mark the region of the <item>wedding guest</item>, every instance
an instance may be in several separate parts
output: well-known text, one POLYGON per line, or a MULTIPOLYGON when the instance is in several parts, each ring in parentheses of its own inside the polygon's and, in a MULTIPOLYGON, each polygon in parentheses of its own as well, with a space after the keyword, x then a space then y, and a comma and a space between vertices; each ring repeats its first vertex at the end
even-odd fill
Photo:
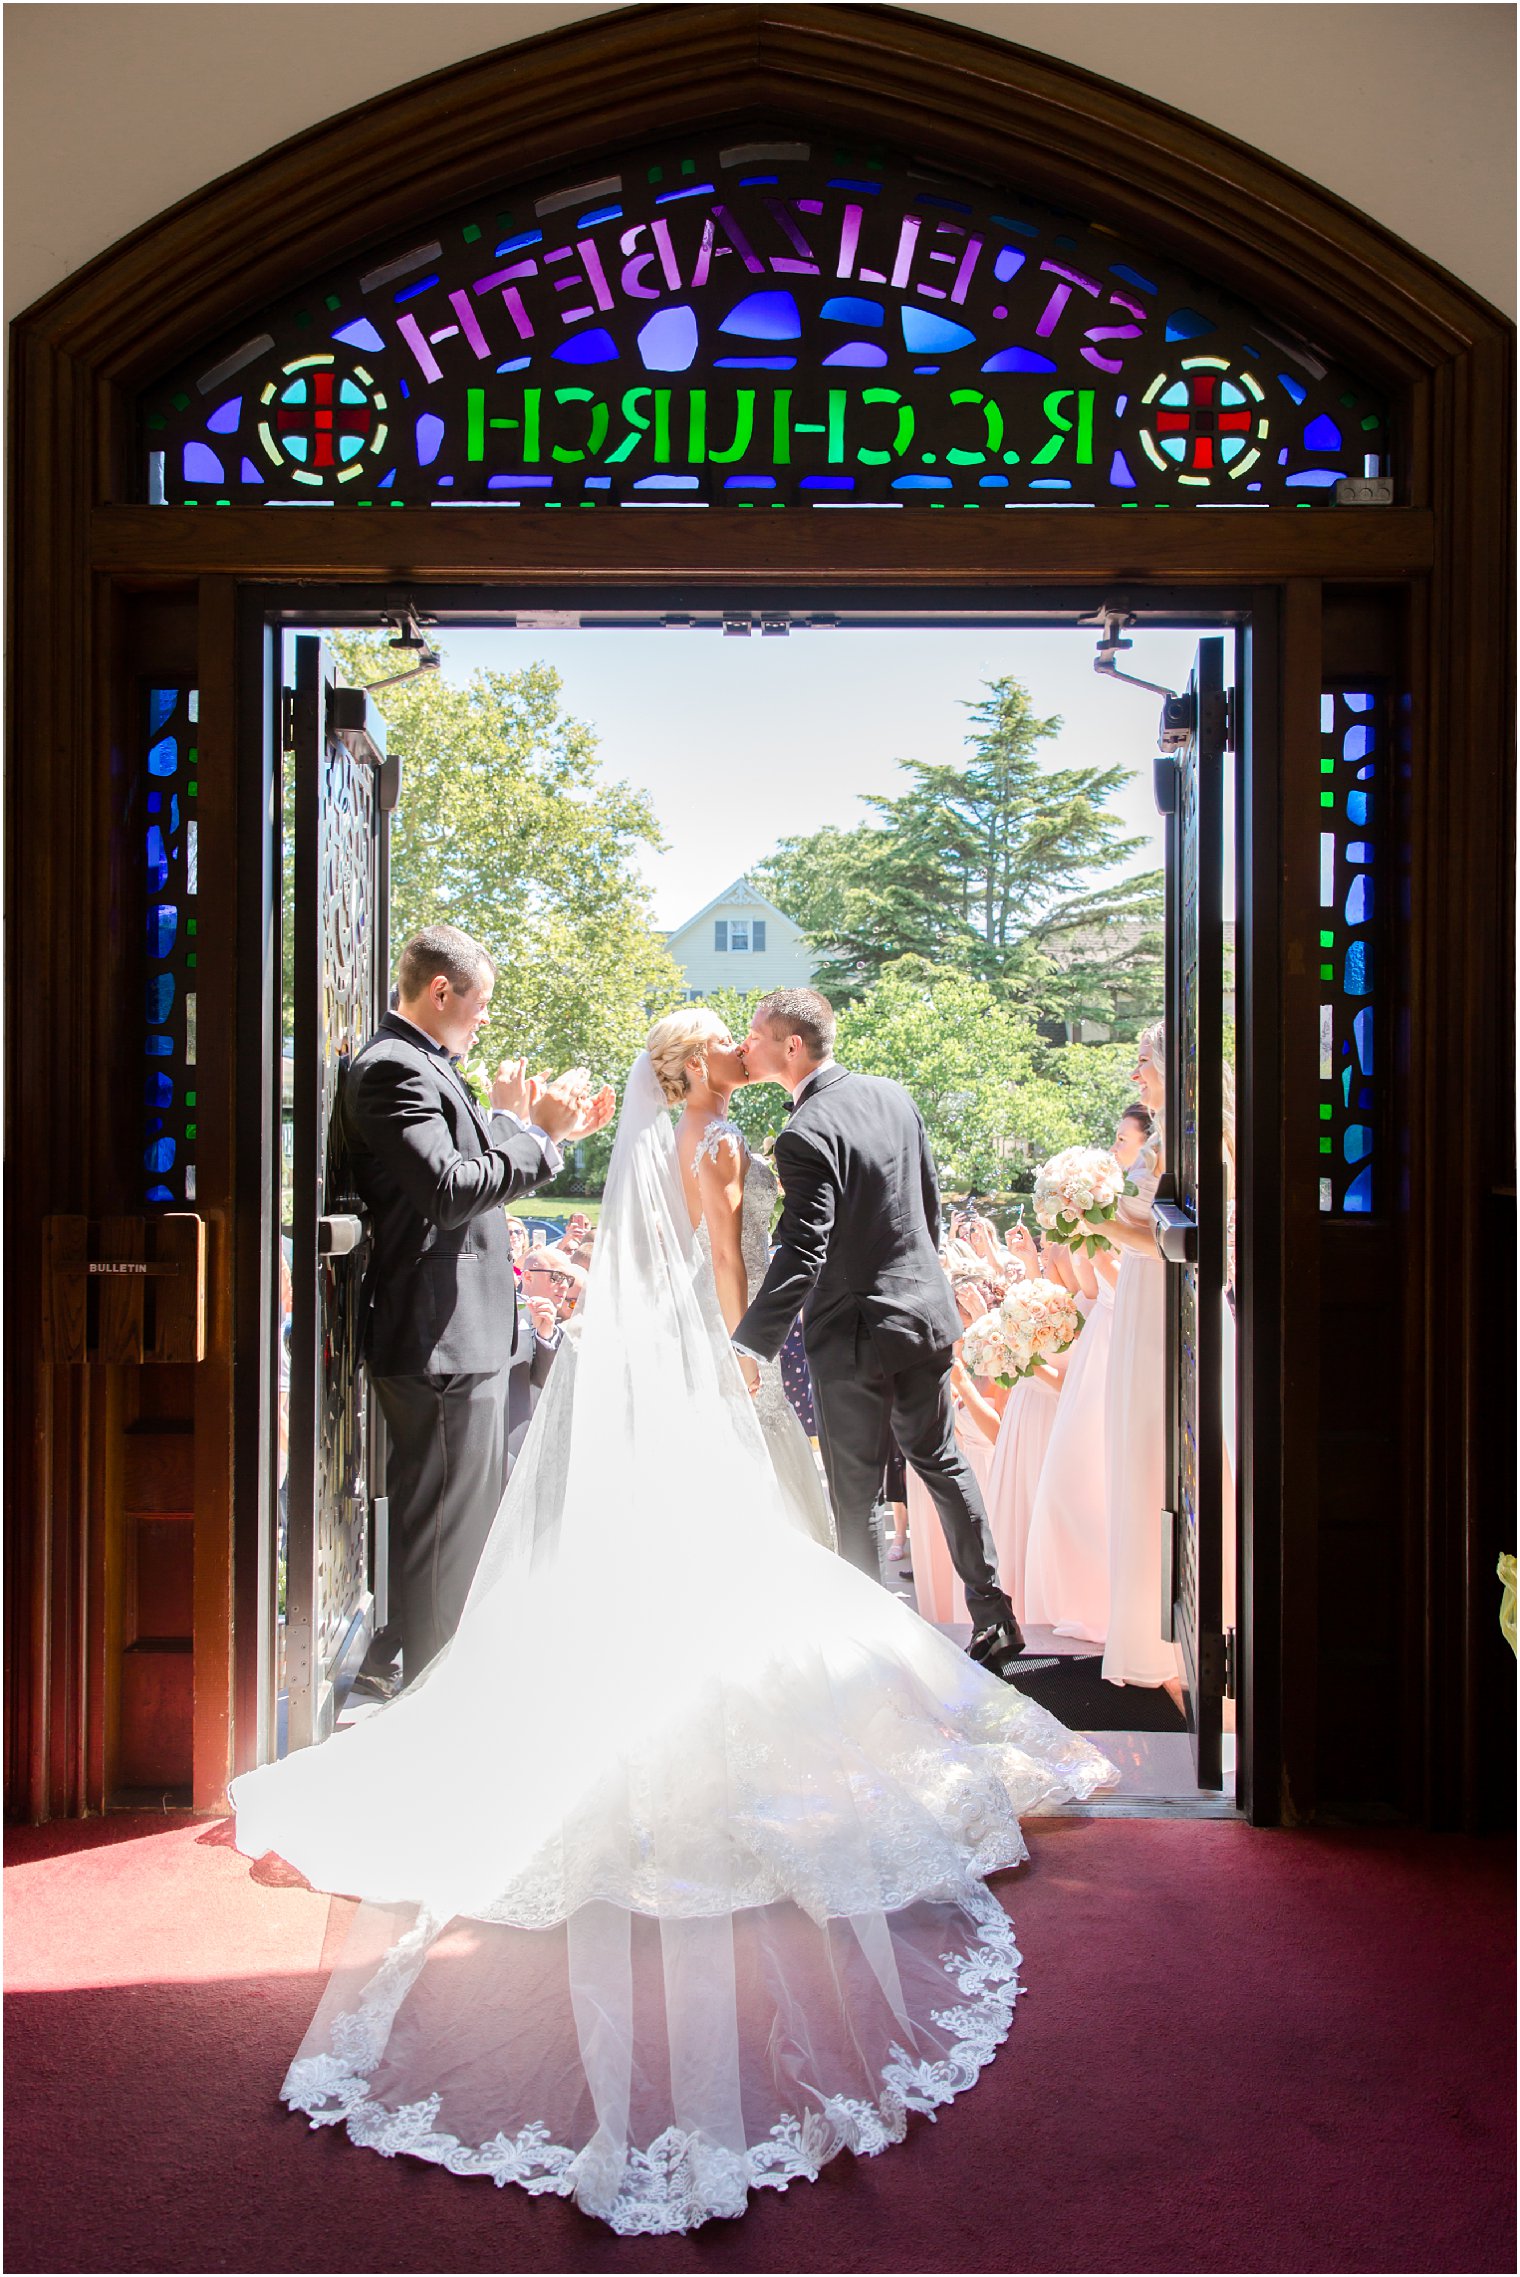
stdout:
POLYGON ((1122 1256, 1114 1304, 1104 1421, 1109 1564, 1109 1612, 1102 1675, 1109 1682, 1181 1692, 1176 1649, 1161 1633, 1162 1513, 1166 1498, 1164 1426, 1165 1268, 1155 1244, 1150 1211, 1164 1163, 1165 1042, 1159 1022, 1140 1036, 1132 1077, 1155 1126, 1132 1171, 1139 1193, 1122 1200, 1107 1232, 1122 1256))
MULTIPOLYGON (((910 1464, 905 1478, 910 1554, 919 1615, 942 1626, 970 1623, 962 1585, 956 1576, 934 1503, 910 1464)), ((984 1495, 999 1418, 987 1391, 998 1388, 975 1383, 960 1363, 958 1342, 951 1375, 956 1439, 984 1495)), ((976 1281, 967 1276, 954 1284, 957 1308, 964 1326, 987 1311, 987 1297, 976 1281)))
POLYGON ((528 1230, 521 1218, 508 1214, 507 1226, 509 1251, 518 1283, 520 1288, 523 1264, 529 1248, 528 1230))
MULTIPOLYGON (((1073 1352, 1068 1351, 1049 1364, 1043 1363, 1014 1386, 1004 1405, 988 1477, 987 1500, 1000 1578, 1022 1622, 1045 1619, 1044 1611, 1029 1612, 1026 1583, 1027 1551, 1036 1496, 1049 1442, 1055 1425, 1062 1386, 1073 1352)), ((1010 1233, 1006 1250, 1018 1278, 1027 1280, 1043 1277, 1041 1256, 1032 1237, 1020 1226, 1010 1233)))
POLYGON ((521 1274, 517 1296, 518 1328, 515 1346, 507 1371, 506 1457, 503 1486, 521 1449, 541 1393, 564 1336, 554 1303, 547 1293, 530 1293, 521 1274))
POLYGON ((881 1499, 892 1520, 892 1538, 887 1548, 888 1562, 903 1563, 907 1554, 908 1510, 905 1460, 894 1436, 890 1436, 882 1483, 881 1499))
MULTIPOLYGON (((1064 1379, 1029 1517, 1025 1551, 1024 1590, 1029 1619, 1083 1641, 1103 1642, 1108 1624, 1110 1591, 1105 1413, 1119 1263, 1113 1249, 1078 1255, 1048 1241, 1042 1254, 1046 1274, 1076 1288, 1086 1321, 1077 1345, 1064 1358, 1064 1379)), ((1111 1149, 1123 1169, 1131 1172, 1150 1129, 1150 1113, 1142 1104, 1123 1111, 1111 1149)))

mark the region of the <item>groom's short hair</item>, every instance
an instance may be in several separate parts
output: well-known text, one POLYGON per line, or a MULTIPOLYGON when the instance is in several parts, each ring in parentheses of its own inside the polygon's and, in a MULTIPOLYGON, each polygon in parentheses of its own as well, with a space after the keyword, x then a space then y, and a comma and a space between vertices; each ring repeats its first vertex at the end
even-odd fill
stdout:
POLYGON ((398 982, 401 1001, 414 1001, 426 992, 435 976, 445 975, 454 989, 463 994, 479 984, 488 972, 494 979, 495 965, 487 950, 460 929, 442 922, 422 929, 405 944, 398 963, 398 982))
POLYGON ((818 1061, 832 1054, 835 1036, 835 1016, 830 1001, 814 989, 799 988, 777 990, 765 997, 757 1008, 755 1017, 784 1033, 797 1035, 802 1039, 811 1058, 818 1061))

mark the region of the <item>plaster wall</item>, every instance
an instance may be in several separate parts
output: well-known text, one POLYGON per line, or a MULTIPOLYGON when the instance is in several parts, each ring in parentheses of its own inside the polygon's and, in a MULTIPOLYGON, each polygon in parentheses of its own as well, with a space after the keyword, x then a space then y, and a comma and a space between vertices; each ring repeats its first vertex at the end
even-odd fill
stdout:
MULTIPOLYGON (((334 114, 469 57, 606 11, 606 7, 531 0, 269 4, 93 4, 93 0, 12 0, 4 7, 6 316, 20 312, 110 245, 198 188, 334 114)), ((1515 312, 1515 9, 1504 0, 1479 4, 1232 0, 1176 5, 1167 0, 1060 0, 1060 4, 929 5, 911 11, 950 20, 1080 66, 1191 113, 1321 183, 1454 273, 1509 315, 1515 312)))

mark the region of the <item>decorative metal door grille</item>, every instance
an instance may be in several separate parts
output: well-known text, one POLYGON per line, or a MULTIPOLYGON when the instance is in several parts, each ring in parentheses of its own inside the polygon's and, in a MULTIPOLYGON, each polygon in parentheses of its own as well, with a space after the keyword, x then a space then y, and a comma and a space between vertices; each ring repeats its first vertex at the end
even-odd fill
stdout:
POLYGON ((1102 222, 1057 214, 1017 194, 936 178, 880 149, 841 148, 790 135, 730 144, 719 138, 629 155, 596 181, 545 181, 443 218, 311 284, 208 347, 142 398, 141 495, 156 503, 398 505, 994 508, 1042 505, 1329 507, 1339 482, 1387 468, 1390 446, 1384 402, 1279 322, 1117 237, 1102 222))
POLYGON ((1224 1201, 1220 1130, 1224 979, 1222 909, 1223 765, 1229 737, 1223 639, 1201 641, 1192 681, 1193 723, 1190 741, 1176 759, 1173 809, 1167 833, 1171 881, 1166 1038, 1166 1162, 1172 1201, 1186 1224, 1175 1231, 1168 1270, 1168 1451, 1171 1557, 1164 1560, 1164 1619, 1180 1647, 1199 1786, 1221 1785, 1221 1703, 1225 1680, 1221 1609, 1223 1525, 1220 1313, 1225 1270, 1224 1201))
POLYGON ((296 773, 294 1116, 290 1450, 286 1642, 290 1745, 306 1745, 331 1729, 334 1674, 374 1611, 369 1585, 371 1454, 367 1390, 357 1351, 364 1252, 332 1250, 326 1229, 334 1218, 356 1212, 333 1115, 343 1068, 376 1023, 384 977, 377 951, 382 815, 376 767, 350 751, 335 729, 331 665, 318 638, 298 639, 293 739, 296 773))

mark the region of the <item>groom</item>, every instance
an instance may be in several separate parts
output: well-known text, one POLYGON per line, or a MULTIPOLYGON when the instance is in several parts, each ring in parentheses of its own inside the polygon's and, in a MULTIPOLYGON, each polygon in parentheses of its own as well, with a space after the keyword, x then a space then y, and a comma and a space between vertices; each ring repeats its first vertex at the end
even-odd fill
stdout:
POLYGON ((909 1096, 895 1083, 850 1072, 833 1061, 834 1017, 827 999, 809 988, 776 991, 759 1004, 740 1052, 750 1081, 780 1082, 793 1100, 774 1152, 785 1199, 776 1248, 763 1284, 732 1336, 742 1362, 774 1359, 799 1309, 840 1553, 876 1579, 881 1571, 870 1519, 881 1482, 890 1429, 933 1498, 972 1619, 971 1657, 995 1674, 1010 1678, 1025 1641, 996 1574, 994 1549, 979 1487, 956 1441, 949 1380, 953 1349, 962 1325, 939 1255, 940 1199, 924 1127, 909 1096))
POLYGON ((392 1664, 404 1652, 407 1680, 419 1674, 456 1629, 503 1487, 510 1361, 519 1335, 515 1277, 504 1203, 558 1174, 562 1145, 604 1128, 615 1107, 610 1086, 594 1097, 573 1077, 529 1081, 523 1062, 503 1064, 492 1087, 489 1117, 458 1070, 487 1020, 496 969, 487 952, 457 927, 438 923, 408 941, 399 959, 397 1008, 387 1013, 348 1068, 338 1106, 355 1186, 369 1211, 371 1255, 363 1290, 362 1350, 387 1429, 393 1614, 371 1645, 355 1688, 383 1699, 400 1687, 392 1664))

